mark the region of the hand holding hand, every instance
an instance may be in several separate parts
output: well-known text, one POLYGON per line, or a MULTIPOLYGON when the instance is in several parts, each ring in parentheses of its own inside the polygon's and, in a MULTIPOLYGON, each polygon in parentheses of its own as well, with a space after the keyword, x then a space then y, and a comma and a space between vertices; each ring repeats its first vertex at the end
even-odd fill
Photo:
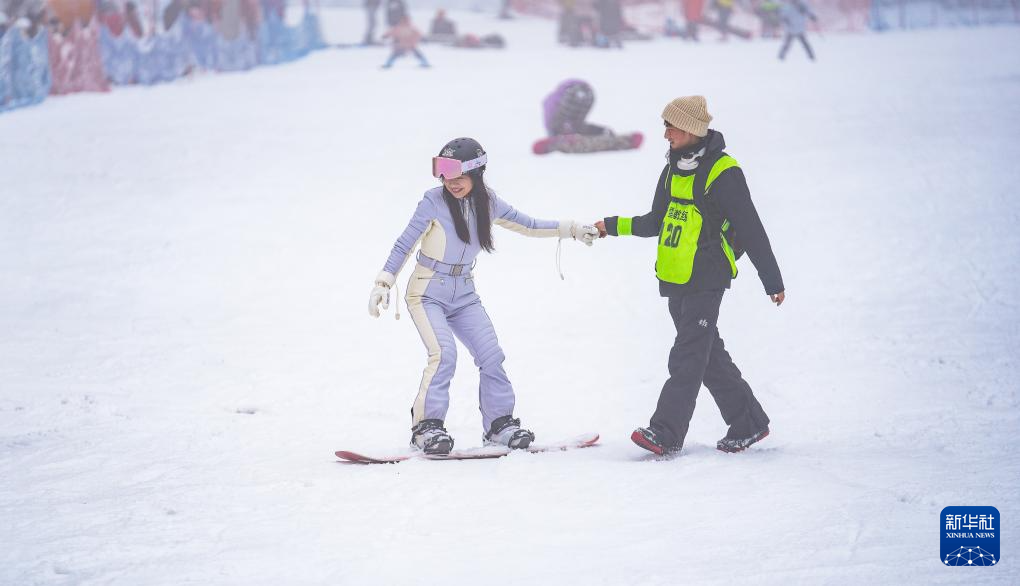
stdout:
POLYGON ((571 238, 582 242, 591 247, 594 242, 599 236, 599 232, 593 225, 582 225, 574 221, 567 220, 561 222, 559 228, 560 238, 571 238))
POLYGON ((770 295, 770 299, 778 306, 782 304, 785 299, 785 291, 783 291, 778 293, 770 295))
POLYGON ((608 234, 605 224, 604 220, 599 220, 594 223, 594 227, 598 230, 599 234, 599 238, 605 238, 608 234))
POLYGON ((583 225, 577 226, 575 232, 575 239, 580 240, 588 246, 592 246, 595 240, 600 237, 598 229, 591 225, 583 225))

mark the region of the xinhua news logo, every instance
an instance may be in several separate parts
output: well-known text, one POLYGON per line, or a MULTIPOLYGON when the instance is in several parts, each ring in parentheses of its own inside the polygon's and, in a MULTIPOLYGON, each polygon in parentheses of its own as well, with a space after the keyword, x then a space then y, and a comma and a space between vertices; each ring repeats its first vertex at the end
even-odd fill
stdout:
POLYGON ((1000 535, 1001 521, 999 513, 995 507, 983 506, 951 506, 943 509, 940 516, 941 536, 941 561, 944 566, 994 566, 1000 562, 1000 535))

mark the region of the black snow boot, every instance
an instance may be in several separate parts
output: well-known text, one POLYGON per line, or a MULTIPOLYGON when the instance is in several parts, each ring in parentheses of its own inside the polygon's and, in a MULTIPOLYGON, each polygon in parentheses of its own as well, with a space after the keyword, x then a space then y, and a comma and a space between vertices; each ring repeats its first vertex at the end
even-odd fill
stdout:
POLYGON ((663 438, 663 434, 657 432, 651 427, 646 428, 642 427, 636 429, 631 436, 632 441, 639 446, 658 455, 677 455, 681 450, 683 444, 675 444, 669 443, 663 438))
POLYGON ((486 445, 500 445, 509 447, 512 449, 521 449, 526 448, 535 440, 535 434, 529 430, 520 428, 520 420, 512 417, 512 415, 507 415, 498 418, 492 422, 489 432, 484 435, 483 440, 486 445))
POLYGON ((451 451, 454 444, 454 440, 443 426, 443 421, 438 419, 425 419, 412 428, 411 446, 421 449, 426 455, 448 455, 451 451))
POLYGON ((760 441, 769 435, 770 431, 767 425, 764 429, 752 434, 747 437, 738 438, 730 437, 729 433, 717 442, 717 449, 724 452, 735 453, 743 451, 752 445, 760 441))

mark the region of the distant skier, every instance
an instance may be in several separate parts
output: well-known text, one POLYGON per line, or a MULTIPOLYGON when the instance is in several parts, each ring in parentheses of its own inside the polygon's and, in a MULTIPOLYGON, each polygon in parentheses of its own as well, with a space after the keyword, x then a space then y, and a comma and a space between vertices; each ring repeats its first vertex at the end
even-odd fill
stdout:
POLYGON ((592 226, 584 226, 572 221, 554 221, 534 219, 513 208, 486 186, 483 175, 487 165, 487 154, 478 142, 470 138, 457 138, 446 144, 432 162, 432 173, 443 185, 427 190, 410 221, 394 245, 381 273, 377 276, 369 300, 369 313, 378 318, 380 302, 386 308, 397 276, 420 240, 420 247, 405 297, 409 313, 427 349, 428 361, 412 409, 412 445, 429 454, 448 454, 455 442, 444 427, 449 401, 449 388, 458 357, 454 336, 467 347, 480 371, 479 397, 485 443, 503 445, 515 449, 528 447, 536 435, 520 426, 520 420, 513 417, 515 392, 503 368, 504 355, 491 322, 476 291, 472 271, 480 251, 493 252, 493 224, 526 236, 569 238, 591 245, 600 233, 592 226))
POLYGON ((386 22, 387 26, 391 28, 399 25, 404 18, 409 16, 407 6, 404 0, 385 0, 385 6, 386 22))
POLYGON ((667 104, 663 112, 669 160, 658 180, 651 211, 644 215, 633 217, 610 216, 595 224, 601 235, 653 237, 660 239, 655 266, 661 296, 668 297, 668 308, 678 333, 668 360, 669 377, 662 389, 649 425, 635 430, 630 438, 639 446, 662 456, 681 451, 702 383, 708 388, 730 429, 717 443, 717 450, 737 453, 768 436, 770 420, 724 347, 716 325, 723 295, 736 274, 735 232, 754 265, 769 297, 778 306, 786 299, 782 277, 767 236, 752 201, 741 169, 735 160, 726 154, 722 133, 707 128, 712 119, 703 96, 680 97, 667 104))
POLYGON ((734 9, 734 0, 715 0, 714 5, 717 13, 718 21, 718 27, 720 34, 720 40, 724 42, 728 40, 730 29, 729 22, 734 9))
POLYGON ((678 38, 682 38, 686 36, 686 31, 680 28, 674 19, 668 16, 664 21, 663 36, 670 38, 674 37, 678 38))
POLYGON ((384 34, 383 39, 392 38, 393 48, 391 55, 383 65, 382 69, 389 69, 397 59, 408 53, 413 54, 418 60, 421 67, 426 68, 431 66, 418 47, 422 34, 411 23, 409 17, 405 15, 399 23, 384 34))
POLYGON ((599 25, 599 32, 602 41, 606 47, 624 48, 621 38, 625 24, 620 0, 595 0, 594 5, 598 15, 599 25))
POLYGON ((456 25, 446 14, 445 9, 438 9, 433 19, 430 24, 429 34, 430 40, 437 40, 441 39, 452 40, 456 38, 457 34, 456 25))
POLYGON ((779 37, 780 17, 779 13, 781 5, 777 0, 761 0, 754 6, 754 12, 760 21, 760 37, 770 39, 779 37))
POLYGON ((375 37, 377 14, 380 4, 380 0, 364 0, 364 8, 366 12, 366 30, 362 45, 373 45, 377 44, 375 37))
POLYGON ((806 38, 806 22, 808 18, 817 23, 817 17, 810 9, 803 0, 785 0, 780 9, 780 16, 786 32, 783 44, 779 54, 779 59, 784 60, 791 44, 794 39, 798 39, 803 46, 809 58, 814 62, 815 56, 806 38))
POLYGON ((704 0, 681 0, 684 15, 686 23, 686 34, 684 38, 695 42, 699 42, 698 29, 698 23, 702 20, 704 5, 704 0))

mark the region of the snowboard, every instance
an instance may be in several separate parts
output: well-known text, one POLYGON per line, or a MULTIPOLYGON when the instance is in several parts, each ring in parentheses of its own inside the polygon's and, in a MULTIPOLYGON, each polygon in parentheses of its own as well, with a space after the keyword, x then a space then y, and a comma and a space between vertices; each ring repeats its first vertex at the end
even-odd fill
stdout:
POLYGON ((643 141, 643 135, 639 132, 621 135, 582 135, 574 134, 553 136, 536 141, 531 148, 536 155, 548 154, 555 151, 572 154, 619 150, 627 150, 639 148, 643 141))
POLYGON ((466 460, 499 458, 514 452, 540 453, 544 452, 563 451, 594 446, 599 441, 599 433, 590 433, 562 442, 547 444, 535 444, 523 449, 515 450, 501 446, 487 446, 453 451, 448 455, 444 456, 436 455, 427 455, 419 451, 414 451, 393 455, 371 455, 345 450, 336 451, 335 455, 343 461, 362 464, 377 464, 396 463, 413 459, 438 460, 466 460))

